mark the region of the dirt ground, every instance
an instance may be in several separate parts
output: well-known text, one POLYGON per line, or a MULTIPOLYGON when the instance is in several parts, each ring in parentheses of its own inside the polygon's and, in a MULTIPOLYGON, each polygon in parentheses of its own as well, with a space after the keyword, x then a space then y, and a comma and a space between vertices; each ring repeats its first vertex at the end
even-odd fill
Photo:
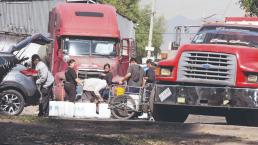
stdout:
POLYGON ((25 108, 30 111, 24 111, 23 115, 16 117, 12 117, 0 116, 0 123, 1 132, 0 143, 3 144, 24 144, 28 145, 41 144, 56 144, 101 145, 174 145, 172 144, 181 145, 241 145, 243 144, 258 145, 258 128, 253 127, 233 126, 226 125, 224 117, 190 116, 185 124, 179 123, 154 122, 143 120, 120 121, 114 120, 103 120, 89 119, 83 120, 49 118, 39 118, 32 112, 37 113, 37 107, 33 107, 31 108, 25 108))

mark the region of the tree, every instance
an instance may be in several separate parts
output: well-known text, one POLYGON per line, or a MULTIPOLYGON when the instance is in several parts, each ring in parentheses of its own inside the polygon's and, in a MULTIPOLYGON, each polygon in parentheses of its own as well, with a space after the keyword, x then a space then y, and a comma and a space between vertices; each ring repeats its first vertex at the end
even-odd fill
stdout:
MULTIPOLYGON (((150 16, 151 10, 150 6, 143 7, 142 11, 139 7, 139 1, 141 0, 101 0, 102 3, 110 4, 116 7, 117 10, 120 14, 125 16, 132 20, 136 25, 136 49, 138 58, 140 58, 146 56, 145 49, 146 45, 147 47, 150 22, 150 16)), ((153 38, 152 43, 155 48, 155 50, 154 54, 156 54, 160 51, 160 47, 163 40, 162 34, 165 30, 165 21, 164 17, 155 17, 154 20, 153 38)))
MULTIPOLYGON (((150 6, 146 6, 143 10, 140 11, 140 14, 138 20, 138 25, 136 29, 137 50, 137 55, 138 53, 139 57, 146 56, 145 47, 146 47, 148 43, 148 39, 150 22, 150 16, 151 10, 150 6)), ((154 22, 153 35, 152 44, 155 49, 154 51, 154 55, 158 55, 156 54, 160 52, 160 47, 163 41, 163 34, 165 30, 165 20, 163 16, 158 16, 160 17, 154 17, 154 22)))
POLYGON ((157 49, 154 50, 154 54, 157 55, 159 52, 160 54, 160 46, 162 45, 163 39, 163 34, 165 31, 165 18, 162 16, 158 17, 157 16, 154 20, 154 29, 153 34, 154 32, 153 39, 153 47, 157 49))
POLYGON ((258 16, 258 1, 256 0, 240 0, 239 3, 240 1, 241 8, 242 8, 251 16, 258 16))
POLYGON ((119 14, 123 15, 134 21, 138 21, 137 20, 139 13, 139 7, 138 2, 139 4, 139 0, 101 0, 101 2, 115 6, 119 14))

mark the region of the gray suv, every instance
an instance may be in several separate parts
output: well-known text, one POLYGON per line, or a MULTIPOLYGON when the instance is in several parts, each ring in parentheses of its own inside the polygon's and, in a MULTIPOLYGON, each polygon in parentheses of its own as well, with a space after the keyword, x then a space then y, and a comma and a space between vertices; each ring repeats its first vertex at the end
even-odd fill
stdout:
POLYGON ((51 42, 52 41, 40 34, 35 34, 37 35, 30 36, 13 46, 10 52, 6 52, 0 53, 0 109, 2 114, 7 115, 19 115, 23 110, 25 105, 37 104, 40 97, 40 94, 35 83, 34 79, 38 72, 35 70, 28 68, 20 64, 24 61, 29 58, 19 58, 22 52, 18 52, 15 56, 13 53, 14 51, 18 51, 20 50, 29 44, 32 43, 42 44, 43 45, 51 42))

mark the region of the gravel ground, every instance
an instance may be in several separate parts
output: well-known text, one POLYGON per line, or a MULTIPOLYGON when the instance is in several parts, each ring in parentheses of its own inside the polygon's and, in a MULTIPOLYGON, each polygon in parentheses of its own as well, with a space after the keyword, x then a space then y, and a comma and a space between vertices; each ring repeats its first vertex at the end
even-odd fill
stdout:
POLYGON ((28 145, 41 144, 52 144, 99 145, 177 145, 246 145, 258 145, 258 128, 254 127, 234 126, 226 125, 225 118, 223 117, 215 117, 195 115, 190 115, 185 123, 154 122, 143 120, 118 121, 116 120, 76 119, 38 118, 36 115, 38 111, 37 106, 31 106, 25 108, 21 116, 13 117, 0 116, 0 126, 1 130, 0 135, 0 144, 24 144, 28 145))
POLYGON ((254 127, 235 126, 211 124, 189 123, 178 123, 154 122, 137 120, 127 121, 103 120, 89 120, 69 119, 39 118, 35 116, 1 117, 0 118, 0 126, 1 130, 0 135, 0 144, 24 144, 28 145, 41 144, 53 144, 98 145, 241 145, 245 144, 250 145, 258 145, 258 129, 254 127))
MULTIPOLYGON (((210 116, 196 115, 189 115, 185 123, 204 123, 221 124, 226 124, 226 122, 225 117, 210 116)), ((38 113, 38 106, 27 106, 29 107, 25 107, 25 108, 21 115, 29 115, 36 116, 38 113)))

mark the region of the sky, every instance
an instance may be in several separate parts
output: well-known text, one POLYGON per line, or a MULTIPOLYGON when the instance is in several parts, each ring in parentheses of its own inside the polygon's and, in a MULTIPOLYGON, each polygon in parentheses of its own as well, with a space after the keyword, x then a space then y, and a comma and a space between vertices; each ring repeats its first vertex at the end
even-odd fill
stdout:
MULTIPOLYGON (((196 19, 210 16, 214 14, 217 14, 213 16, 219 18, 223 18, 226 16, 243 16, 244 14, 243 10, 239 7, 238 0, 156 0, 156 11, 157 15, 164 15, 167 20, 176 16, 181 15, 191 19, 196 19)), ((145 4, 151 4, 152 0, 141 0, 140 4, 142 8, 145 4)))
MULTIPOLYGON (((165 25, 166 31, 163 35, 163 42, 160 49, 169 49, 170 45, 175 39, 175 35, 173 34, 174 26, 183 25, 200 25, 203 19, 209 17, 207 21, 221 20, 223 21, 225 17, 234 16, 244 16, 244 11, 240 7, 238 1, 240 0, 156 0, 156 4, 155 9, 157 15, 163 15, 166 20, 166 27, 165 25)), ((189 43, 193 36, 189 35, 184 35, 186 36, 182 36, 182 40, 181 43, 189 43)), ((141 0, 139 5, 143 8, 146 5, 151 4, 153 0, 141 0)))

